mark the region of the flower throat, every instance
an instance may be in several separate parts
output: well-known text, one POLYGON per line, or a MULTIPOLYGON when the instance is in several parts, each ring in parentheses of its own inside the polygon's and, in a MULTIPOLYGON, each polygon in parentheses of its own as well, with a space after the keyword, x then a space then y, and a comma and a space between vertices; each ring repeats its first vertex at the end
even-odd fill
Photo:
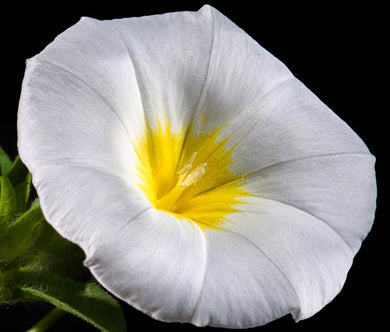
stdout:
POLYGON ((240 212, 236 207, 240 204, 246 204, 242 198, 253 195, 243 188, 246 175, 236 175, 228 168, 233 162, 232 155, 234 147, 230 148, 225 147, 230 137, 219 139, 222 127, 217 127, 209 132, 195 132, 191 126, 185 129, 172 131, 168 120, 162 122, 158 122, 156 128, 151 128, 150 123, 145 123, 142 135, 136 140, 135 149, 138 159, 136 167, 136 175, 139 180, 137 184, 149 201, 156 209, 170 213, 178 217, 187 219, 198 224, 202 229, 207 228, 221 229, 227 215, 234 212, 240 212))

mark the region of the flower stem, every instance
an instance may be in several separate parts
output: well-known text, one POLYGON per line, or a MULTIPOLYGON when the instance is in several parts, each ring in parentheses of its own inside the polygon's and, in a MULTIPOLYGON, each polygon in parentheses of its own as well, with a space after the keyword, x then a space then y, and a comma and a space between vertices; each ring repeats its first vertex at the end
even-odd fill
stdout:
POLYGON ((55 308, 51 311, 41 320, 38 323, 28 330, 25 332, 41 332, 45 331, 49 328, 67 313, 59 308, 55 308))

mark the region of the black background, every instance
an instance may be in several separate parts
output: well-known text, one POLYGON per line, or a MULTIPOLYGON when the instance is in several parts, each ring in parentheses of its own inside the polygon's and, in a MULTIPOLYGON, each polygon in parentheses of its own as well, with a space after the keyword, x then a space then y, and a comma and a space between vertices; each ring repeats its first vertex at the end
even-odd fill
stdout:
MULTIPOLYGON (((388 83, 387 67, 384 63, 386 36, 384 16, 385 8, 371 1, 369 6, 363 2, 357 3, 315 1, 310 5, 288 4, 275 1, 270 3, 237 1, 187 1, 175 2, 171 1, 153 2, 145 0, 138 3, 130 1, 122 2, 95 2, 87 6, 84 1, 77 4, 48 2, 44 5, 36 2, 30 5, 10 5, 2 8, 1 19, 1 65, 0 145, 14 158, 17 154, 16 118, 21 85, 25 67, 25 60, 37 54, 60 33, 84 16, 105 19, 148 15, 181 10, 197 10, 205 3, 211 4, 242 28, 265 48, 285 63, 295 75, 356 131, 377 158, 378 204, 374 226, 356 257, 343 290, 334 300, 312 318, 296 323, 288 316, 261 327, 254 328, 253 331, 316 331, 320 329, 354 329, 367 327, 375 331, 377 327, 387 325, 389 286, 387 275, 388 249, 386 238, 384 211, 387 193, 384 188, 387 146, 389 142, 385 116, 388 110, 388 103, 384 102, 385 87, 388 83)), ((24 331, 43 316, 50 306, 44 304, 35 306, 21 305, 0 307, 0 332, 24 331)), ((194 331, 198 329, 188 324, 169 324, 155 321, 120 301, 126 316, 129 331, 151 328, 166 329, 170 331, 194 331)), ((51 330, 54 331, 96 331, 96 329, 76 318, 69 315, 51 330)))

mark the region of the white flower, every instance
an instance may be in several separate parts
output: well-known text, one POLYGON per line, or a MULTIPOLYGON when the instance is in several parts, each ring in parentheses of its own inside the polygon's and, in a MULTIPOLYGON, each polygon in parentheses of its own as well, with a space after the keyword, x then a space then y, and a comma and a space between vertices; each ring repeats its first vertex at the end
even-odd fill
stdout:
POLYGON ((376 188, 373 157, 363 142, 351 129, 290 73, 286 67, 215 9, 205 5, 199 12, 181 12, 147 17, 102 21, 85 18, 61 34, 41 53, 28 61, 22 91, 18 118, 19 150, 22 159, 31 171, 45 216, 60 234, 81 246, 87 257, 85 263, 99 282, 118 297, 157 319, 227 327, 246 327, 260 325, 289 313, 297 320, 309 317, 326 305, 341 289, 354 256, 371 227, 375 209, 376 188))

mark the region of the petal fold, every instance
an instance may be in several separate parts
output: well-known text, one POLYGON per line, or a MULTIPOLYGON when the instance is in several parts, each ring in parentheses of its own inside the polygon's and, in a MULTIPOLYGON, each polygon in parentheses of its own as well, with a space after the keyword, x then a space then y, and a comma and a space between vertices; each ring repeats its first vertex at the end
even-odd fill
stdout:
POLYGON ((143 104, 145 118, 151 126, 155 126, 158 119, 165 115, 170 121, 172 128, 180 128, 188 126, 191 122, 199 106, 199 101, 203 92, 209 68, 210 59, 213 48, 213 38, 214 32, 213 14, 215 10, 208 6, 204 6, 199 12, 181 12, 135 18, 113 20, 108 23, 117 32, 117 39, 127 51, 130 59, 134 66, 143 104))
POLYGON ((293 288, 281 269, 258 247, 256 243, 236 232, 208 230, 206 235, 208 255, 206 271, 203 287, 193 314, 192 323, 198 326, 208 325, 217 327, 246 328, 265 324, 273 320, 283 316, 295 310, 299 307, 298 299, 293 288))
POLYGON ((189 320, 196 304, 202 286, 206 263, 206 251, 204 235, 198 226, 194 223, 179 219, 169 214, 151 209, 141 214, 137 218, 123 226, 119 232, 96 249, 93 256, 85 262, 91 271, 105 287, 125 301, 154 318, 166 321, 185 322, 189 320))
POLYGON ((193 311, 202 286, 206 262, 206 251, 204 234, 196 224, 154 209, 137 189, 120 177, 98 170, 67 165, 42 167, 34 173, 34 183, 40 196, 42 210, 47 218, 60 234, 80 245, 87 257, 85 263, 99 282, 115 295, 155 318, 166 321, 187 321, 193 311), (73 182, 78 181, 77 188, 73 182))
POLYGON ((300 209, 320 219, 341 236, 355 254, 360 247, 361 243, 371 229, 376 206, 376 184, 374 167, 375 159, 372 155, 364 153, 333 154, 318 156, 280 163, 261 170, 254 175, 248 187, 262 197, 278 201, 300 209))
POLYGON ((305 212, 285 204, 262 198, 254 198, 245 211, 231 217, 224 227, 225 232, 240 236, 245 240, 246 245, 241 248, 243 241, 231 240, 224 233, 219 235, 221 242, 226 241, 225 248, 230 246, 229 254, 223 259, 228 260, 235 255, 242 255, 240 262, 240 267, 236 267, 235 275, 240 275, 240 279, 229 278, 230 283, 217 282, 215 275, 227 274, 230 265, 226 264, 227 269, 214 263, 207 266, 208 273, 199 307, 199 311, 206 315, 211 311, 210 303, 216 308, 226 308, 222 311, 225 319, 240 316, 234 311, 241 306, 241 300, 245 303, 246 313, 252 312, 252 319, 258 323, 270 321, 258 318, 268 312, 287 314, 286 310, 292 313, 295 320, 305 319, 317 312, 332 299, 340 290, 345 281, 347 273, 352 263, 353 253, 341 237, 332 229, 320 220, 305 212), (262 267, 259 263, 247 265, 251 256, 258 257, 265 257, 271 264, 267 267, 262 267), (259 305, 260 299, 266 299, 270 291, 275 301, 259 305), (227 302, 229 296, 217 297, 218 293, 225 294, 232 294, 236 301, 227 302), (264 276, 272 276, 270 281, 264 276), (257 280, 257 285, 250 284, 257 280), (257 304, 252 303, 257 300, 257 304))

